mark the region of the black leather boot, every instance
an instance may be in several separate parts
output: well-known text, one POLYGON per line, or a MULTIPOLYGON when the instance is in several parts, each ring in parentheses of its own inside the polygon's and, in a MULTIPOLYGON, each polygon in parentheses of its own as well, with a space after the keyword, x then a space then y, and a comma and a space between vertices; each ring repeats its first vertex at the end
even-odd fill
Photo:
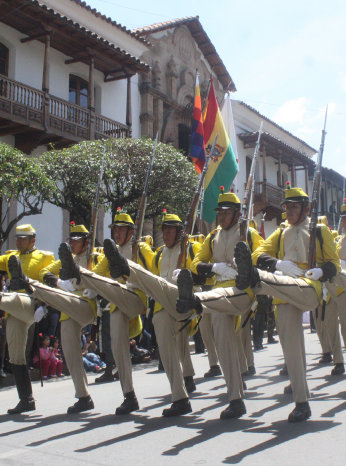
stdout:
POLYGON ((196 386, 194 381, 193 376, 186 376, 188 377, 184 377, 184 381, 185 387, 187 392, 190 393, 194 392, 196 390, 196 386))
POLYGON ((236 418, 240 418, 243 414, 246 414, 246 408, 244 403, 242 399, 235 399, 237 400, 232 400, 227 408, 221 412, 220 417, 221 420, 236 418))
POLYGON ((331 352, 325 352, 327 353, 323 353, 321 359, 319 360, 319 364, 327 364, 331 362, 332 362, 332 357, 331 352))
POLYGON ((92 399, 91 398, 89 394, 88 396, 79 398, 77 402, 73 405, 68 408, 67 413, 68 414, 73 414, 81 412, 90 410, 94 408, 94 404, 92 399))
POLYGON ((331 375, 340 375, 346 372, 345 371, 344 363, 336 363, 334 367, 331 372, 331 375))
POLYGON ((16 365, 12 364, 12 370, 15 380, 18 393, 20 400, 16 407, 8 410, 8 414, 18 414, 24 412, 32 411, 36 409, 34 400, 32 394, 32 388, 30 379, 28 371, 26 365, 16 365))
POLYGON ((80 280, 80 276, 79 267, 74 261, 71 249, 69 243, 61 243, 59 247, 58 253, 61 264, 61 268, 59 274, 60 280, 69 280, 75 278, 77 279, 77 284, 80 280))
POLYGON ((238 271, 235 281, 236 281, 236 287, 241 290, 243 290, 249 287, 253 287, 260 282, 260 279, 258 271, 252 264, 251 253, 246 243, 244 242, 238 242, 235 248, 234 252, 234 256, 238 271))
POLYGON ((123 403, 117 408, 116 409, 115 414, 118 415, 125 415, 130 413, 139 409, 138 401, 137 399, 134 391, 125 394, 123 403))
POLYGON ((186 269, 182 269, 178 276, 177 283, 179 295, 176 305, 176 309, 178 313, 186 313, 195 309, 198 313, 202 313, 202 307, 201 303, 199 299, 193 292, 193 286, 194 286, 192 274, 190 270, 186 269))
POLYGON ((296 405, 293 411, 289 414, 288 421, 292 423, 301 422, 306 420, 311 416, 311 412, 310 407, 308 402, 299 402, 301 403, 296 403, 296 405))
POLYGON ((10 291, 26 290, 30 295, 33 291, 29 283, 28 284, 29 280, 22 270, 21 263, 18 257, 14 255, 11 255, 8 261, 8 265, 9 271, 11 275, 10 284, 10 291))
POLYGON ((130 269, 127 260, 119 251, 117 247, 115 242, 111 239, 105 239, 103 244, 104 246, 104 252, 109 264, 111 278, 117 278, 123 276, 129 277, 130 273, 130 269))
POLYGON ((171 417, 183 415, 192 412, 192 410, 190 402, 188 398, 184 398, 184 399, 179 400, 172 403, 171 407, 163 410, 162 415, 164 417, 171 417))
POLYGON ((210 368, 204 375, 205 378, 210 378, 222 375, 221 369, 219 365, 218 364, 210 367, 210 368))

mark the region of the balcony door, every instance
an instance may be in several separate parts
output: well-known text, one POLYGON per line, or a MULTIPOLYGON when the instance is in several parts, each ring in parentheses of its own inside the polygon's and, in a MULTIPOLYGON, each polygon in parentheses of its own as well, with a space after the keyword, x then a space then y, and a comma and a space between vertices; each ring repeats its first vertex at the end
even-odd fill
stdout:
POLYGON ((9 51, 7 47, 5 47, 1 42, 0 45, 0 74, 7 76, 8 76, 8 67, 9 51))
POLYGON ((70 75, 69 80, 69 101, 75 104, 84 108, 88 108, 88 82, 80 77, 74 75, 70 75))

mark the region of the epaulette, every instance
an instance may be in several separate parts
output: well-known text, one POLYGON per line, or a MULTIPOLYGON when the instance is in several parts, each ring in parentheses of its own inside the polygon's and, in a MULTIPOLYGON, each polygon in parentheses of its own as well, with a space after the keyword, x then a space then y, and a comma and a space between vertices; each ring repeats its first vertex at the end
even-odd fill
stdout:
POLYGON ((50 251, 39 250, 37 249, 36 251, 44 255, 47 255, 54 256, 54 252, 50 251))
POLYGON ((17 252, 17 250, 6 250, 5 253, 6 255, 9 254, 17 252))

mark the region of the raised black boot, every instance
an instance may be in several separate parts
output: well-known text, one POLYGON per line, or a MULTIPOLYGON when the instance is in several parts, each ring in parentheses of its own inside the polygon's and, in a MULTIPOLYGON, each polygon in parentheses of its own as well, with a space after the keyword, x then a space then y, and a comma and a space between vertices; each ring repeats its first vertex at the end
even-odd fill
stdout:
POLYGON ((232 400, 227 408, 221 412, 220 417, 221 420, 236 418, 240 418, 243 414, 246 414, 246 408, 244 403, 242 399, 235 399, 237 400, 232 400))
POLYGON ((19 256, 11 255, 8 261, 8 265, 9 271, 11 275, 10 284, 10 291, 26 290, 30 295, 33 291, 29 283, 29 280, 22 270, 21 263, 18 257, 19 256))
POLYGON ((20 401, 15 408, 8 409, 8 414, 19 414, 25 412, 32 411, 36 409, 34 400, 32 394, 32 388, 30 379, 28 371, 26 365, 16 365, 12 364, 12 371, 14 375, 16 385, 20 401))
POLYGON ((238 273, 235 280, 236 286, 239 290, 243 290, 249 287, 253 287, 260 282, 260 279, 258 271, 252 264, 251 253, 246 243, 244 242, 238 242, 235 248, 234 252, 234 256, 237 267, 238 273))
POLYGON ((172 403, 171 407, 163 410, 162 415, 164 417, 171 417, 183 415, 192 412, 192 410, 190 402, 188 398, 183 398, 185 399, 178 400, 172 403))
POLYGON ((190 393, 194 392, 196 390, 196 386, 194 381, 193 376, 186 376, 185 378, 184 376, 184 381, 185 387, 187 392, 190 393))
POLYGON ((104 252, 109 264, 111 278, 118 278, 122 276, 129 277, 130 273, 130 269, 127 260, 119 251, 117 247, 115 242, 111 239, 105 239, 103 244, 104 248, 104 252))
POLYGON ((123 403, 117 408, 116 409, 115 414, 118 415, 125 415, 130 413, 139 409, 138 401, 137 399, 134 391, 132 391, 125 394, 123 403))
POLYGON ((310 407, 308 402, 299 402, 301 403, 296 403, 296 405, 293 411, 289 414, 288 421, 292 423, 301 422, 306 420, 311 416, 311 412, 310 407))
POLYGON ((61 268, 59 272, 59 276, 61 280, 69 280, 75 278, 77 279, 77 284, 80 280, 80 276, 79 267, 74 261, 71 249, 69 243, 61 243, 59 247, 58 253, 61 264, 61 268))
POLYGON ((84 397, 78 398, 78 401, 73 405, 68 408, 67 413, 68 414, 73 414, 81 412, 90 410, 94 408, 94 404, 92 399, 91 398, 89 394, 88 396, 84 397))
POLYGON ((201 303, 199 299, 193 292, 193 286, 194 286, 192 274, 188 269, 182 269, 179 274, 177 280, 177 284, 178 288, 179 296, 176 303, 176 308, 177 312, 183 314, 195 309, 197 313, 202 313, 202 307, 201 303))

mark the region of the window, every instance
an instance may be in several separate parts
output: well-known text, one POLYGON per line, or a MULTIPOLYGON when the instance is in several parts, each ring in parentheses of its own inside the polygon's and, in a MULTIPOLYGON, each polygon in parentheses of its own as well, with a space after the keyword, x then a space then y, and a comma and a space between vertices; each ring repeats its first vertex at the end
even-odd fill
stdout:
POLYGON ((7 76, 8 74, 8 65, 9 51, 7 47, 0 43, 0 74, 7 76))
POLYGON ((69 82, 69 101, 82 107, 88 108, 88 82, 79 77, 74 75, 70 75, 69 82))
POLYGON ((179 124, 178 127, 178 136, 179 142, 178 140, 179 149, 182 150, 187 156, 189 153, 190 145, 191 133, 191 129, 187 126, 183 124, 179 124))

